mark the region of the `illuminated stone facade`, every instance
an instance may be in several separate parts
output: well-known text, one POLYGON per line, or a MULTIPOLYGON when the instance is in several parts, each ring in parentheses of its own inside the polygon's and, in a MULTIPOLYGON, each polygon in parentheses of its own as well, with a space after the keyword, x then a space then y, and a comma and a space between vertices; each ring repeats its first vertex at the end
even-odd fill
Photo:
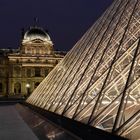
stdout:
POLYGON ((52 112, 95 127, 135 140, 140 139, 140 68, 140 0, 115 0, 113 3, 99 19, 85 34, 76 44, 73 48, 45 79, 32 94, 27 100, 27 102, 34 105, 52 112))
POLYGON ((22 40, 21 45, 18 49, 0 49, 0 96, 6 96, 4 95, 10 96, 14 95, 18 96, 22 96, 30 94, 57 64, 64 56, 65 53, 63 52, 54 51, 53 44, 48 34, 42 28, 36 27, 32 27, 26 32, 25 32, 22 40))

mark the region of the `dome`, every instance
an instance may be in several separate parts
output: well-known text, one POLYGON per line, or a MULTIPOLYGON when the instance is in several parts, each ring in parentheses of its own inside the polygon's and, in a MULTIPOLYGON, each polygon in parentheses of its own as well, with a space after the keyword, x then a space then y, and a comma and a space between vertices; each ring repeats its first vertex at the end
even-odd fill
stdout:
POLYGON ((42 30, 38 28, 34 28, 30 29, 27 33, 27 36, 38 35, 44 36, 45 38, 46 34, 43 30, 42 30))
POLYGON ((24 40, 33 40, 37 39, 46 40, 50 41, 50 37, 49 36, 44 29, 43 29, 39 27, 32 27, 25 33, 24 38, 24 40))

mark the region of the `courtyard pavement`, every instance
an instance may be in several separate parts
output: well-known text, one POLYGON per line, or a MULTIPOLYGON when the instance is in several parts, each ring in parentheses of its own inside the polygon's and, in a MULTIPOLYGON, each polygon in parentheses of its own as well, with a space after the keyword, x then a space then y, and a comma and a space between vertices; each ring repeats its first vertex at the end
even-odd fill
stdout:
POLYGON ((15 106, 13 105, 2 106, 4 105, 0 106, 0 140, 38 140, 38 139, 34 134, 32 131, 20 116, 16 110, 15 106))

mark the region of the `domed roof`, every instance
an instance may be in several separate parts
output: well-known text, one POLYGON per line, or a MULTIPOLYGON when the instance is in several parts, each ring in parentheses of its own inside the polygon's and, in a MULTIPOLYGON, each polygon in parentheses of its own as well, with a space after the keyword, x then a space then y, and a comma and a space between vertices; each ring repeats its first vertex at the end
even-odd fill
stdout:
POLYGON ((40 35, 46 37, 48 35, 41 29, 37 28, 33 28, 31 29, 27 32, 27 36, 38 35, 40 35))
POLYGON ((39 27, 31 27, 24 35, 24 40, 32 40, 37 39, 46 40, 50 41, 50 37, 49 36, 44 29, 43 29, 39 27))

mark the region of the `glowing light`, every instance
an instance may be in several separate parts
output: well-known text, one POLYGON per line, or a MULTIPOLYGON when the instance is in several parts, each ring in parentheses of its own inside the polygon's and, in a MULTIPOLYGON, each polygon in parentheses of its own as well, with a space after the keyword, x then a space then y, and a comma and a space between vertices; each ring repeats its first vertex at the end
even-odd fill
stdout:
POLYGON ((26 88, 30 88, 30 84, 28 82, 26 85, 26 88))

